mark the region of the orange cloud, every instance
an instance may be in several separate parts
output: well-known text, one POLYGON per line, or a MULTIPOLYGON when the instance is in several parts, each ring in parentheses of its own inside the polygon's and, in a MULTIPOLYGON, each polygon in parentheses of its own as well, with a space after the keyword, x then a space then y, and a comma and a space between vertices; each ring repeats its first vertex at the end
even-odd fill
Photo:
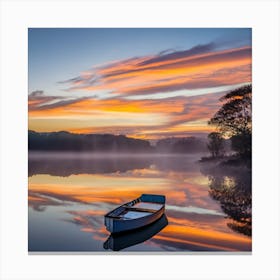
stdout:
POLYGON ((203 133, 212 131, 212 128, 207 125, 207 121, 217 110, 220 105, 219 102, 220 93, 216 94, 207 94, 198 96, 186 97, 182 96, 162 99, 158 100, 154 99, 135 100, 117 99, 111 99, 101 100, 93 98, 81 99, 67 104, 55 106, 55 104, 51 104, 51 107, 46 106, 33 106, 29 113, 29 129, 40 131, 67 130, 76 133, 100 133, 125 134, 132 137, 153 139, 160 138, 160 135, 178 135, 188 133, 203 133))
POLYGON ((86 77, 80 76, 67 81, 70 87, 69 90, 88 90, 92 91, 101 90, 107 90, 116 93, 128 95, 155 93, 185 89, 193 89, 249 82, 251 81, 251 47, 242 47, 242 48, 219 51, 213 51, 205 53, 191 55, 191 53, 186 51, 163 55, 159 55, 130 59, 95 68, 88 72, 86 77), (227 75, 223 75, 226 71, 227 75))
POLYGON ((214 130, 206 124, 220 106, 219 99, 221 92, 208 94, 205 90, 219 86, 236 85, 243 83, 251 82, 251 47, 245 47, 220 51, 213 51, 213 44, 202 46, 197 46, 189 50, 180 51, 164 54, 146 56, 117 61, 96 67, 82 74, 63 83, 69 85, 68 91, 92 91, 95 97, 78 97, 46 96, 43 91, 35 91, 29 95, 29 129, 44 132, 64 130, 76 133, 100 133, 123 134, 133 137, 145 139, 156 139, 168 136, 186 136, 190 134, 208 133, 214 130), (204 95, 196 96, 187 96, 189 90, 193 91, 204 89, 204 95), (173 97, 166 98, 165 93, 174 93, 173 97))

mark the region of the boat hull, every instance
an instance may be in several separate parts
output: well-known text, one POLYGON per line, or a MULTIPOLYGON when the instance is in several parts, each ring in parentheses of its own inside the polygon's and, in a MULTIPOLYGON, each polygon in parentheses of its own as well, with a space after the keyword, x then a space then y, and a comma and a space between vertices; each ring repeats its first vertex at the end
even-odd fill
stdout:
POLYGON ((116 233, 121 232, 134 230, 138 228, 146 226, 158 220, 164 213, 165 209, 164 205, 159 211, 143 217, 131 220, 119 220, 108 217, 105 217, 105 225, 108 231, 112 233, 116 233))

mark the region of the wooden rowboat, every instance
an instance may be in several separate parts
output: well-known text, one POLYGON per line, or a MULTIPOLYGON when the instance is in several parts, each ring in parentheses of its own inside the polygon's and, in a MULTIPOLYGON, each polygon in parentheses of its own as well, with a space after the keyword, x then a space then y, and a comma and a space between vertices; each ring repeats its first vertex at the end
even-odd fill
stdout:
POLYGON ((142 194, 139 198, 124 204, 116 208, 105 215, 105 225, 107 230, 112 233, 116 233, 128 231, 136 229, 141 227, 146 226, 154 222, 160 218, 164 214, 165 206, 165 196, 161 195, 147 194, 142 194))

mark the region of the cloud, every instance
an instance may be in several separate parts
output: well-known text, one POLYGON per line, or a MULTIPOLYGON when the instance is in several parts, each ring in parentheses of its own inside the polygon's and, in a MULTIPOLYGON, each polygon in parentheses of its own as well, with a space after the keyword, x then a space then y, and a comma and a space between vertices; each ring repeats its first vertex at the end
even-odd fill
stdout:
POLYGON ((148 56, 138 57, 117 61, 93 68, 74 78, 61 82, 69 85, 68 91, 80 90, 93 91, 103 90, 112 95, 119 94, 125 96, 132 96, 140 94, 144 95, 154 93, 172 92, 177 90, 207 88, 225 85, 232 85, 251 81, 251 47, 248 46, 244 47, 219 51, 215 51, 215 44, 211 43, 206 45, 197 45, 190 49, 181 51, 164 51, 158 54, 148 56))
POLYGON ((74 98, 63 100, 61 100, 61 97, 55 97, 53 100, 57 101, 55 102, 54 102, 46 104, 40 104, 40 106, 36 108, 38 108, 40 110, 46 110, 55 108, 64 107, 73 104, 78 103, 85 100, 91 99, 92 98, 91 96, 89 97, 74 98))
POLYGON ((143 95, 159 93, 179 91, 180 90, 193 90, 205 88, 210 88, 238 84, 243 81, 246 82, 251 80, 251 67, 248 65, 240 66, 240 67, 220 69, 216 71, 208 72, 202 72, 198 74, 184 77, 183 76, 176 78, 162 80, 157 82, 153 84, 133 87, 128 87, 123 90, 123 93, 127 95, 136 95, 140 94, 143 95))
POLYGON ((198 45, 183 51, 166 50, 156 54, 139 57, 133 57, 96 66, 91 69, 65 81, 58 82, 69 92, 73 92, 73 96, 46 96, 42 90, 36 90, 29 95, 29 128, 38 131, 51 131, 66 130, 79 133, 100 133, 125 134, 132 137, 154 139, 166 136, 183 136, 191 133, 198 134, 209 133, 214 129, 207 125, 207 120, 212 117, 221 105, 219 99, 224 93, 246 83, 251 83, 251 46, 222 50, 216 50, 215 42, 204 45, 198 45), (88 95, 92 93, 93 96, 81 97, 81 91, 88 95))
POLYGON ((34 111, 39 111, 57 108, 67 106, 71 104, 77 103, 82 101, 85 100, 93 98, 93 96, 82 97, 78 98, 77 97, 61 96, 53 96, 45 95, 43 90, 36 90, 29 94, 28 99, 28 106, 29 112, 34 111))
POLYGON ((202 45, 198 45, 187 50, 181 51, 174 51, 170 53, 166 54, 164 53, 167 51, 160 52, 159 55, 151 59, 149 59, 139 64, 142 65, 147 65, 157 63, 159 62, 170 61, 185 58, 195 55, 205 53, 211 51, 215 48, 215 44, 213 43, 208 43, 210 44, 202 45))
POLYGON ((29 95, 29 97, 36 97, 43 96, 44 95, 44 91, 42 90, 38 90, 31 92, 29 95))
POLYGON ((206 94, 196 96, 179 96, 162 99, 127 100, 122 98, 101 100, 94 98, 80 98, 74 101, 68 102, 58 102, 48 105, 40 106, 29 111, 29 129, 39 130, 34 126, 40 125, 41 131, 48 131, 45 127, 50 126, 52 130, 60 130, 63 128, 75 133, 101 133, 124 134, 132 137, 153 139, 158 137, 179 135, 186 136, 192 133, 198 134, 212 131, 212 128, 207 125, 207 120, 217 111, 220 106, 220 98, 225 92, 206 94), (37 119, 39 119, 39 123, 37 124, 37 119))
POLYGON ((30 111, 35 110, 41 106, 42 104, 46 104, 50 102, 52 102, 58 99, 58 97, 53 96, 49 96, 45 95, 43 90, 38 90, 31 92, 28 96, 28 110, 30 111))

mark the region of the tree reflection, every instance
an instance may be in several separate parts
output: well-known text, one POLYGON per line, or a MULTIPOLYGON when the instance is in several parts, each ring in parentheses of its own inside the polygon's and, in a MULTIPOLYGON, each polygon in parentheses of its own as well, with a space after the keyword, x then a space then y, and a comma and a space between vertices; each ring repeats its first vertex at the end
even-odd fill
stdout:
POLYGON ((223 211, 225 212, 230 220, 227 224, 230 229, 251 237, 252 231, 252 203, 251 180, 251 171, 242 167, 241 168, 225 166, 217 166, 213 167, 204 167, 201 171, 209 177, 209 193, 211 197, 219 202, 223 211))

